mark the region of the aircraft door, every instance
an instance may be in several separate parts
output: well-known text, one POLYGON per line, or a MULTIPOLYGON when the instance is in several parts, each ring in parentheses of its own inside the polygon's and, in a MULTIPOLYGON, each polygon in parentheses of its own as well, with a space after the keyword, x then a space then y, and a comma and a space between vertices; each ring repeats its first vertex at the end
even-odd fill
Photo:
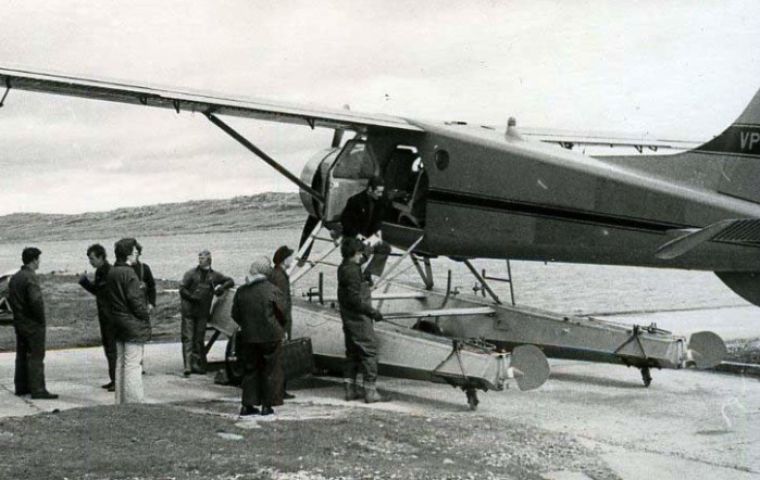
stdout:
POLYGON ((365 189, 368 181, 377 171, 376 163, 365 141, 361 140, 351 140, 344 147, 328 174, 328 181, 326 191, 326 203, 323 221, 328 222, 338 221, 350 197, 365 189))

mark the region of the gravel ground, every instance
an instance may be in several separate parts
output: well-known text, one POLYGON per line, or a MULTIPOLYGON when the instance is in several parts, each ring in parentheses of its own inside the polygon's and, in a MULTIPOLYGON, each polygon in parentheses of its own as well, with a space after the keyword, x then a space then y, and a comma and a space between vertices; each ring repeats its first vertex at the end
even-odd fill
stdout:
POLYGON ((486 479, 541 479, 551 472, 580 473, 597 480, 618 478, 599 457, 599 452, 583 445, 569 435, 548 432, 518 422, 492 419, 485 423, 466 414, 426 416, 351 408, 299 405, 299 418, 278 417, 271 420, 241 419, 236 414, 237 404, 228 402, 170 404, 78 409, 23 418, 11 418, 0 420, 0 478, 58 479, 69 478, 96 479, 486 479))

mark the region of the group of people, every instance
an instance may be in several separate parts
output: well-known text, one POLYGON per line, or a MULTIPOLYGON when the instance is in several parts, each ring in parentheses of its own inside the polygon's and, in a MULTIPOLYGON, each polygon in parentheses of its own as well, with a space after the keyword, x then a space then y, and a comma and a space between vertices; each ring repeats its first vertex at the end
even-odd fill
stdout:
MULTIPOLYGON (((385 400, 376 387, 378 345, 373 322, 382 320, 381 312, 372 307, 370 289, 373 275, 380 275, 391 249, 382 241, 368 242, 378 232, 385 203, 382 178, 376 177, 370 180, 366 190, 350 198, 341 218, 342 235, 341 252, 343 260, 338 270, 338 298, 345 337, 346 359, 344 371, 346 401, 362 399, 369 403, 385 400), (363 387, 357 385, 358 372, 363 374, 363 387), (372 259, 363 271, 361 266, 371 255, 372 259)), ((108 263, 105 247, 98 244, 91 245, 86 252, 90 264, 96 269, 93 281, 83 274, 79 280, 81 286, 96 297, 102 343, 108 364, 109 382, 101 386, 115 393, 116 404, 143 402, 142 364, 145 344, 151 337, 150 315, 156 304, 156 284, 150 267, 139 260, 143 247, 133 238, 123 238, 114 244, 115 264, 108 263)), ((294 250, 282 245, 274 254, 271 263, 268 257, 259 257, 251 264, 245 284, 237 288, 232 303, 232 318, 240 327, 238 351, 243 368, 241 415, 271 415, 284 398, 293 398, 286 392, 283 370, 283 342, 292 335, 292 305, 288 270, 292 263, 294 250)), ((36 272, 39 268, 41 251, 33 246, 22 251, 23 267, 10 279, 8 299, 13 313, 17 344, 15 379, 15 395, 30 395, 35 399, 53 399, 59 396, 47 390, 44 375, 45 340, 45 317, 44 304, 36 272)), ((180 286, 182 356, 185 376, 206 373, 205 336, 214 296, 221 296, 234 286, 234 280, 211 268, 212 257, 208 249, 198 253, 198 266, 185 273, 180 286)))

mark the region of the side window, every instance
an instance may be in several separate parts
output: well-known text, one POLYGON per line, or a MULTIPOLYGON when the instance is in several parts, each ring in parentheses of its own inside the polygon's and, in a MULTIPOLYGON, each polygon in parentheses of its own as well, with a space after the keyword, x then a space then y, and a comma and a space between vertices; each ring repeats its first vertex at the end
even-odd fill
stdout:
POLYGON ((366 144, 360 140, 354 142, 349 142, 341 153, 334 168, 333 173, 333 178, 356 179, 369 179, 375 174, 375 161, 366 144))

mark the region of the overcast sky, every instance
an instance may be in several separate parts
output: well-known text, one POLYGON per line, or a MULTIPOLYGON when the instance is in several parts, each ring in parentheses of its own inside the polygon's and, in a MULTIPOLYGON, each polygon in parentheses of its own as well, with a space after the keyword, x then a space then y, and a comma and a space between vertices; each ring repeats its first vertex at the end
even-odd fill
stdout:
MULTIPOLYGON (((502 124, 512 115, 524 126, 617 131, 699 139, 717 134, 737 117, 760 84, 760 1, 570 1, 312 2, 228 1, 224 2, 154 1, 0 1, 0 66, 24 68, 323 105, 418 118, 502 124)), ((222 198, 268 191, 296 191, 294 187, 200 116, 163 110, 12 91, 0 113, 0 214, 23 211, 70 213, 203 198, 222 198)), ((292 170, 298 172, 313 153, 329 145, 332 132, 235 118, 227 121, 292 170)))

